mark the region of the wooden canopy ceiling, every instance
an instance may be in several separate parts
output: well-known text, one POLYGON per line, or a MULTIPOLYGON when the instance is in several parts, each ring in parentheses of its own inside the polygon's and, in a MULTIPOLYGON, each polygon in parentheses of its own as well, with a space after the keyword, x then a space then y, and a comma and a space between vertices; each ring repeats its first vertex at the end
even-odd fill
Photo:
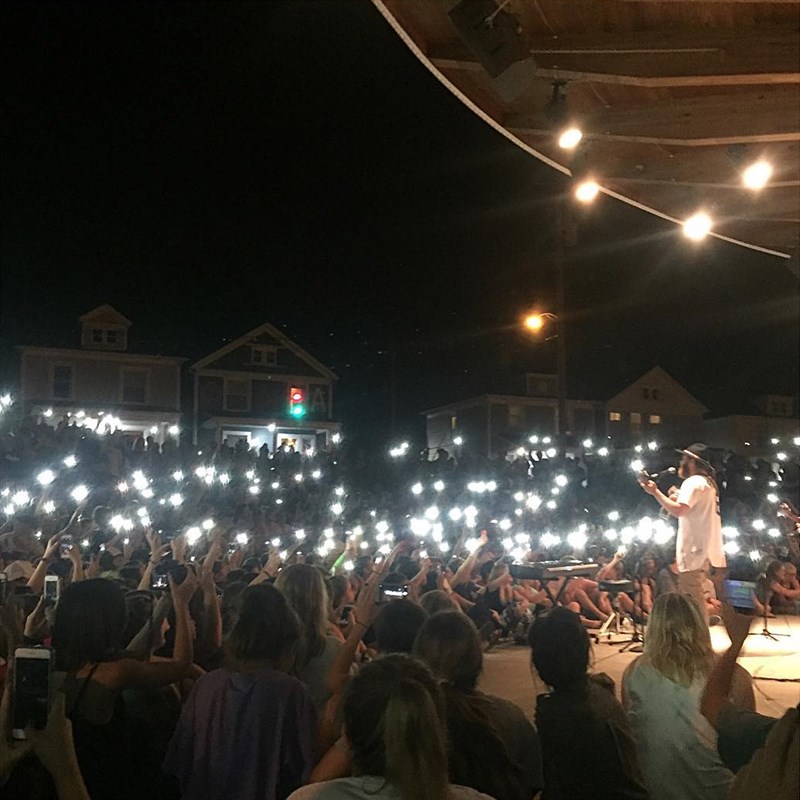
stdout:
POLYGON ((518 21, 518 34, 533 61, 523 61, 493 78, 457 31, 449 15, 457 0, 372 0, 375 5, 424 64, 465 103, 510 140, 563 173, 591 174, 607 194, 678 222, 703 209, 714 219, 713 234, 794 261, 800 248, 800 2, 781 0, 520 0, 494 1, 518 21), (552 115, 545 113, 554 81, 564 81, 568 113, 585 135, 574 155, 558 147, 552 115), (767 158, 775 168, 769 185, 757 193, 742 187, 741 169, 759 158, 767 158))

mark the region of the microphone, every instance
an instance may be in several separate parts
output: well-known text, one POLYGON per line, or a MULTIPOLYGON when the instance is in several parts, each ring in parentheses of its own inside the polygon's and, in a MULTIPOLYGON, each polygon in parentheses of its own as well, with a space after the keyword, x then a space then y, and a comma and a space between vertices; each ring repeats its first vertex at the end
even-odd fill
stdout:
POLYGON ((670 467, 656 473, 646 473, 649 479, 655 481, 666 475, 672 475, 677 474, 677 468, 673 467, 670 467))

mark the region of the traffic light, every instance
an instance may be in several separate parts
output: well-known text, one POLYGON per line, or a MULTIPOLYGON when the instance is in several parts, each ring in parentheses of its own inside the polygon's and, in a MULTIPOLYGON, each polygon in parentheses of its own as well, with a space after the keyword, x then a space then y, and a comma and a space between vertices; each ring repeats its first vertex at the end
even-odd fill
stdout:
POLYGON ((305 398, 305 393, 300 387, 291 387, 289 394, 289 412, 292 417, 296 418, 300 418, 304 417, 306 413, 305 398))

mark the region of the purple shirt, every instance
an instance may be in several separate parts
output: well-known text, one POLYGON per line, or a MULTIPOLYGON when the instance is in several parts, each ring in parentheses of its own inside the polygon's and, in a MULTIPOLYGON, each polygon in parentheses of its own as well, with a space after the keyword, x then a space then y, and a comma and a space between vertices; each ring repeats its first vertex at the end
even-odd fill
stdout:
POLYGON ((305 686, 296 679, 278 671, 247 673, 218 669, 203 676, 196 683, 184 707, 164 763, 164 770, 178 779, 183 800, 282 800, 307 781, 312 768, 316 717, 311 697, 305 686))

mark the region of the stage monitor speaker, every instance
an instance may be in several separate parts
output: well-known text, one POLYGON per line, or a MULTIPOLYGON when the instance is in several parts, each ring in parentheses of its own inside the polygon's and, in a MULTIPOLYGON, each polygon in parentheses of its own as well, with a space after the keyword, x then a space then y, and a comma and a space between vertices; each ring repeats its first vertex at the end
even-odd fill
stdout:
POLYGON ((519 62, 530 60, 530 52, 516 17, 502 9, 498 11, 498 4, 492 0, 462 0, 448 13, 451 21, 462 40, 492 78, 496 78, 519 62))

